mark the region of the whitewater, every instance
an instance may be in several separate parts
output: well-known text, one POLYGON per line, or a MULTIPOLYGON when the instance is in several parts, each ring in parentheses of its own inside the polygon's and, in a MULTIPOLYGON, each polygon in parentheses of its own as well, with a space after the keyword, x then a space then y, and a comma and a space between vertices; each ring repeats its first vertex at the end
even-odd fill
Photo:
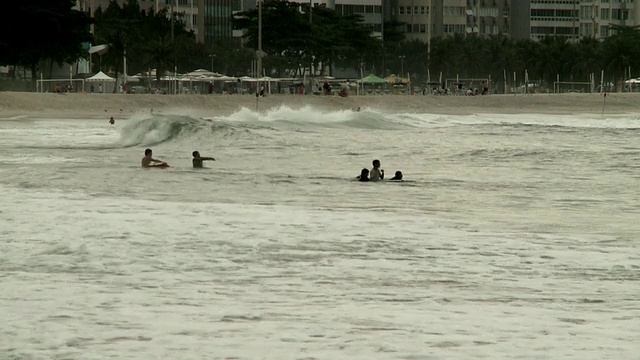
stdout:
POLYGON ((330 111, 309 106, 297 109, 282 106, 258 111, 246 108, 226 115, 163 111, 120 114, 112 126, 104 115, 74 117, 30 115, 0 117, 0 359, 640 359, 640 144, 640 116, 636 114, 500 114, 446 115, 370 109, 330 111), (353 179, 378 158, 388 178, 398 169, 404 173, 405 182, 360 183, 353 179), (154 157, 170 163, 168 169, 140 169, 144 148, 153 148, 154 157), (191 151, 217 158, 202 169, 191 168, 191 151))

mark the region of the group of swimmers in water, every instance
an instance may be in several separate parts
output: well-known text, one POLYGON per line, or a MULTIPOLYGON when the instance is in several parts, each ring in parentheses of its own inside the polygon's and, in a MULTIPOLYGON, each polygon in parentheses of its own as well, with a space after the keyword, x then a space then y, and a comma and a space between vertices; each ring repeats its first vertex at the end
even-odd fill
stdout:
MULTIPOLYGON (((379 160, 375 159, 372 163, 373 166, 371 170, 364 168, 361 171, 360 175, 355 178, 361 182, 376 182, 384 180, 384 170, 380 168, 381 164, 379 160)), ((168 163, 158 159, 153 159, 153 153, 151 149, 145 149, 144 156, 141 160, 141 167, 145 168, 160 167, 169 167, 168 163)), ((203 168, 203 161, 215 161, 215 158, 211 157, 202 157, 198 151, 193 151, 192 154, 193 157, 192 162, 193 168, 203 168)), ((403 175, 401 171, 396 171, 394 177, 387 181, 403 181, 403 175)))
MULTIPOLYGON (((381 164, 379 160, 375 159, 372 163, 373 166, 371 170, 364 168, 361 171, 360 175, 356 177, 357 181, 366 182, 370 181, 375 182, 384 180, 384 170, 380 168, 381 164)), ((394 177, 388 180, 391 181, 402 181, 403 175, 401 171, 396 171, 394 177)))
MULTIPOLYGON (((141 167, 145 168, 158 167, 169 167, 168 163, 158 159, 153 159, 153 154, 151 149, 146 149, 144 154, 145 154, 141 161, 141 167)), ((215 161, 215 158, 211 157, 202 157, 198 151, 192 151, 193 160, 192 158, 192 164, 194 168, 203 168, 203 161, 215 161)))

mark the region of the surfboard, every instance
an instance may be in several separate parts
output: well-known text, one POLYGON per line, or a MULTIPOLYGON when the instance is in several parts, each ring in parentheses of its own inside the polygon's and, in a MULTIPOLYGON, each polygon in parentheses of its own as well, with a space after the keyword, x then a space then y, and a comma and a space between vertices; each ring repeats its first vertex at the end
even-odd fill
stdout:
POLYGON ((168 163, 164 162, 160 163, 150 164, 149 167, 160 168, 165 168, 170 167, 168 163))

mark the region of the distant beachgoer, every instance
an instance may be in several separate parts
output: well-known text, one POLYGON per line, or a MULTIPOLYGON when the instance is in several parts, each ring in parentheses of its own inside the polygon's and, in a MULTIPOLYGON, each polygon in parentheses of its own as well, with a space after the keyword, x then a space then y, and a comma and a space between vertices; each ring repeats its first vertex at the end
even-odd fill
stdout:
POLYGON ((153 166, 152 163, 162 163, 163 161, 156 159, 155 160, 152 156, 152 150, 150 149, 146 149, 145 151, 145 155, 142 159, 141 161, 141 165, 144 169, 148 167, 153 166))
POLYGON ((384 170, 380 169, 381 163, 380 165, 380 161, 376 159, 372 163, 373 167, 369 173, 370 175, 370 180, 376 182, 374 181, 379 181, 384 179, 384 170))
POLYGON ((365 182, 370 181, 369 176, 369 171, 367 168, 363 168, 360 175, 356 177, 357 180, 363 182, 365 182))
POLYGON ((193 157, 192 163, 194 168, 202 168, 203 166, 203 161, 208 160, 215 161, 215 158, 211 157, 201 157, 198 151, 193 151, 192 155, 193 157))
POLYGON ((403 175, 401 171, 397 171, 396 170, 395 175, 393 178, 389 179, 389 181, 402 181, 403 177, 403 175))
POLYGON ((113 117, 110 117, 109 123, 113 125, 114 123, 115 125, 115 121, 113 117))

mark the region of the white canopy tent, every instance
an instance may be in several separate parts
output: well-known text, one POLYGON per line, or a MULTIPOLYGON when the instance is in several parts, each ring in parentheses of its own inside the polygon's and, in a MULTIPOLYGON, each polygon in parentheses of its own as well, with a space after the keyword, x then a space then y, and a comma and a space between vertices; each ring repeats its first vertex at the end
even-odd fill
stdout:
POLYGON ((115 79, 105 74, 104 72, 100 71, 98 73, 86 79, 88 81, 115 81, 115 79))
POLYGON ((106 83, 109 82, 109 83, 113 82, 113 88, 115 88, 115 79, 114 79, 101 71, 91 77, 87 78, 86 81, 93 82, 100 82, 102 86, 103 90, 103 92, 106 92, 106 83))

